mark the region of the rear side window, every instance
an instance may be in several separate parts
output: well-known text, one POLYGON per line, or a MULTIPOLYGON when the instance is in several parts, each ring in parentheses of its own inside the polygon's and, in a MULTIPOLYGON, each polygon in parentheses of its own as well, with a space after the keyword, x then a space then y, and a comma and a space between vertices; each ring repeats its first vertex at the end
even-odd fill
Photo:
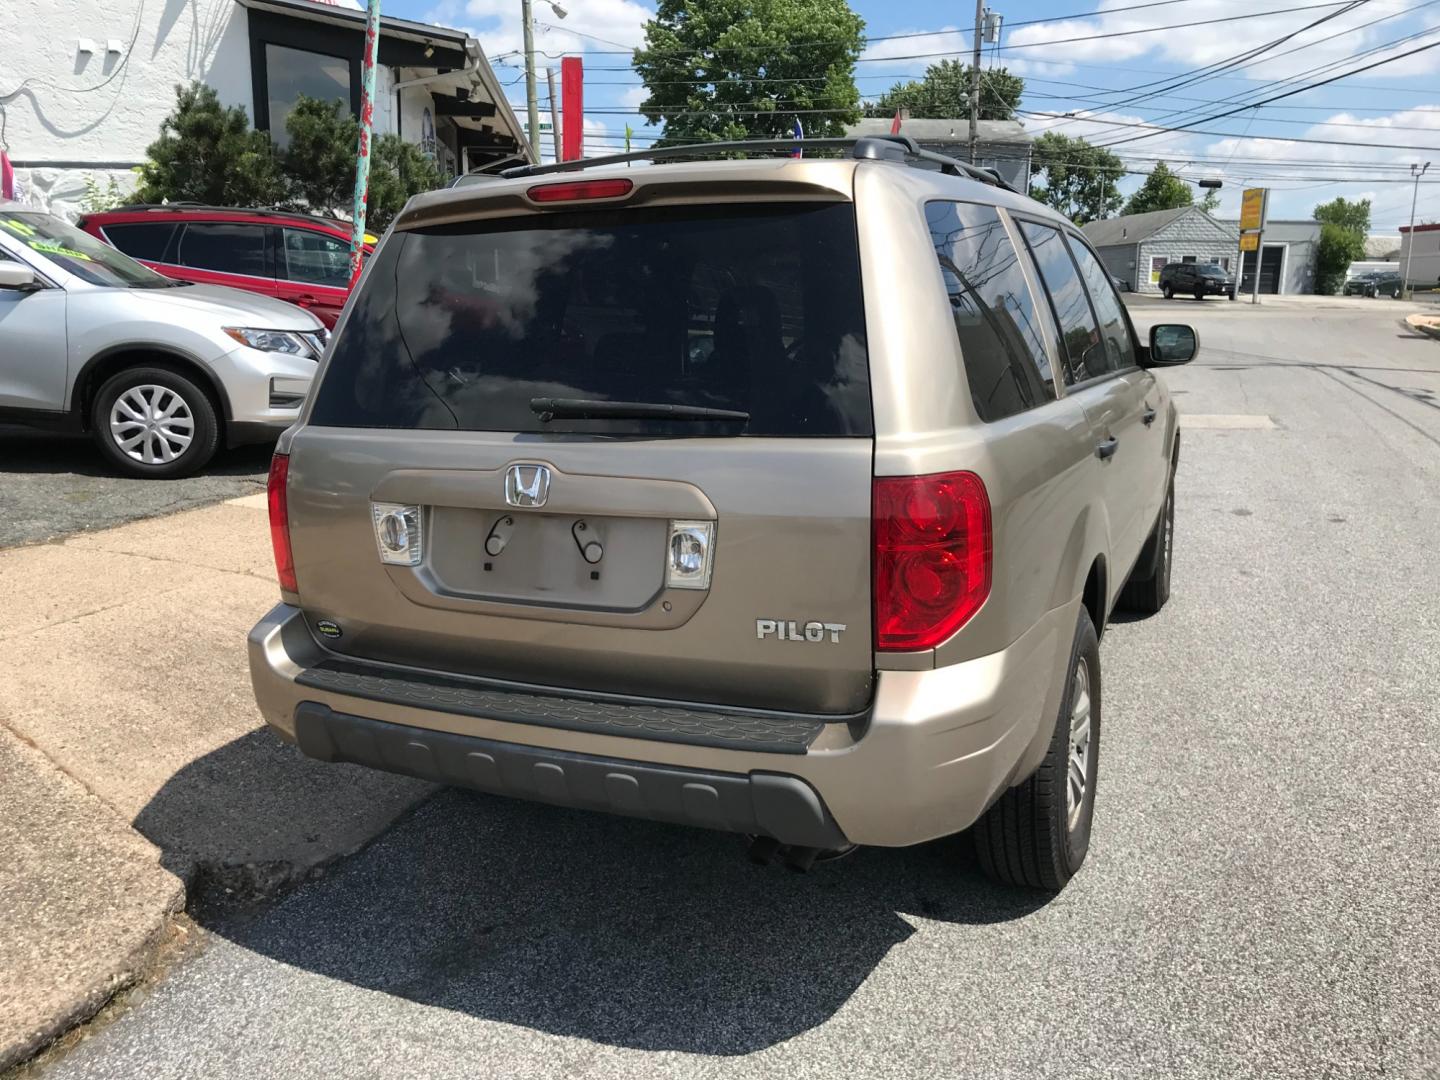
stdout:
POLYGON ((966 203, 928 202, 926 216, 952 310, 973 403, 981 420, 995 421, 1055 399, 1055 390, 1038 318, 1016 251, 994 207, 966 203))
POLYGON ((159 262, 163 261, 176 228, 175 223, 151 223, 142 222, 114 224, 102 227, 102 234, 112 245, 133 258, 159 262))
POLYGON ((640 435, 867 436, 873 432, 855 218, 851 204, 738 205, 533 215, 394 233, 374 256, 354 307, 335 343, 310 418, 315 425, 640 435), (547 398, 689 406, 747 412, 749 420, 542 419, 535 400, 547 398))
POLYGON ((1106 370, 1115 371, 1134 366, 1136 361, 1132 339, 1122 306, 1104 269, 1090 250, 1072 236, 1067 240, 1089 291, 1105 347, 1106 370))
POLYGON ((349 284, 349 244, 331 236, 311 230, 285 227, 283 231, 283 252, 285 269, 288 280, 344 289, 349 284))
POLYGON ((219 272, 269 278, 266 264, 264 227, 240 224, 216 223, 191 223, 186 225, 179 244, 178 261, 182 266, 219 272))
POLYGON ((1021 222, 1021 228, 1051 301, 1061 338, 1062 371, 1067 385, 1105 374, 1108 370, 1104 343, 1078 271, 1060 232, 1054 228, 1031 222, 1021 222))

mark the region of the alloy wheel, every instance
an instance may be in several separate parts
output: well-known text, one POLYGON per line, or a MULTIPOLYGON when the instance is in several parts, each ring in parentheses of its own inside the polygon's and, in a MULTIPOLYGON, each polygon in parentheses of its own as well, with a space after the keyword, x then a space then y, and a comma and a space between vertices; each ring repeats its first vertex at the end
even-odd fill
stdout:
POLYGON ((111 435, 117 447, 131 459, 147 465, 161 465, 175 461, 189 449, 195 433, 195 421, 190 406, 179 393, 168 387, 155 384, 143 384, 128 388, 118 396, 111 408, 109 419, 111 435))
POLYGON ((1089 764, 1091 753, 1091 705, 1089 669, 1087 660, 1082 656, 1077 659, 1073 682, 1067 775, 1067 828, 1073 832, 1080 819, 1088 786, 1089 764))

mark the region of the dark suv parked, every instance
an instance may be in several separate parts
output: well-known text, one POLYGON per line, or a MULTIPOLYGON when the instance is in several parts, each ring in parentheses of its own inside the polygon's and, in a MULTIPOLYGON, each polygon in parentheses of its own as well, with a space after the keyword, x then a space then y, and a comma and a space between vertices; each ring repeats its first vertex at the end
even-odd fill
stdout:
POLYGON ((1203 300, 1206 295, 1224 295, 1234 299, 1236 288, 1234 278, 1221 266, 1213 264, 1185 263, 1169 263, 1161 270, 1160 287, 1166 299, 1173 299, 1176 294, 1191 295, 1197 300, 1203 300))
POLYGON ((1402 276, 1396 271, 1374 271, 1357 275, 1346 282, 1343 289, 1343 295, 1358 295, 1374 298, 1383 295, 1398 299, 1403 293, 1404 289, 1402 276))

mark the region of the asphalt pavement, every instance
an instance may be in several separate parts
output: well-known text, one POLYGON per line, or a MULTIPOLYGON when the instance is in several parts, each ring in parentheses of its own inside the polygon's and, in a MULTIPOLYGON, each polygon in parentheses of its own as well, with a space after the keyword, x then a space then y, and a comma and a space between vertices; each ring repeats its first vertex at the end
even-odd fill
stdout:
POLYGON ((18 426, 0 425, 0 548, 103 528, 263 491, 272 445, 250 446, 222 451, 195 477, 163 481, 134 479, 117 476, 87 436, 56 434, 18 426))
POLYGON ((441 793, 330 874, 257 911, 197 910, 207 944, 116 1020, 43 1068, 45 1077, 786 1077, 1430 1077, 1440 1062, 1440 713, 1433 700, 1440 650, 1440 344, 1412 334, 1394 312, 1136 303, 1137 322, 1192 321, 1205 347, 1198 363, 1164 374, 1184 414, 1172 601, 1158 617, 1112 623, 1102 644, 1106 719, 1090 862, 1058 899, 992 886, 978 874, 963 837, 904 851, 865 850, 804 875, 749 865, 736 838, 451 792, 441 793))

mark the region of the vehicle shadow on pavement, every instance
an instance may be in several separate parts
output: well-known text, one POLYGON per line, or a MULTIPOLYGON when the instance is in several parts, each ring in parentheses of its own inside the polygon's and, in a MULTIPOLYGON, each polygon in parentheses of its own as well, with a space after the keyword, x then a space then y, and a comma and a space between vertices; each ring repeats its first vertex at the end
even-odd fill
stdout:
POLYGON ((133 827, 161 850, 161 864, 186 880, 192 901, 227 891, 243 902, 262 897, 361 847, 435 789, 424 781, 349 765, 331 765, 307 758, 268 728, 260 727, 201 755, 171 775, 134 818, 133 827))
MULTIPOLYGON (((70 474, 89 477, 116 477, 116 471, 105 461, 89 435, 52 433, 18 426, 0 424, 0 472, 70 474)), ((201 475, 224 476, 247 476, 266 470, 273 448, 271 444, 257 444, 228 449, 222 447, 215 457, 202 471, 201 475)), ((167 483, 147 480, 143 483, 167 483)))
POLYGON ((327 879, 303 887, 269 910, 253 914, 197 913, 202 925, 248 950, 329 978, 475 1017, 627 1048, 738 1056, 772 1046, 824 1022, 839 1010, 889 952, 915 932, 909 917, 979 924, 1022 918, 1047 901, 1043 894, 997 887, 981 877, 963 837, 905 850, 866 849, 803 874, 749 863, 741 837, 565 810, 452 790, 442 792, 327 879))

